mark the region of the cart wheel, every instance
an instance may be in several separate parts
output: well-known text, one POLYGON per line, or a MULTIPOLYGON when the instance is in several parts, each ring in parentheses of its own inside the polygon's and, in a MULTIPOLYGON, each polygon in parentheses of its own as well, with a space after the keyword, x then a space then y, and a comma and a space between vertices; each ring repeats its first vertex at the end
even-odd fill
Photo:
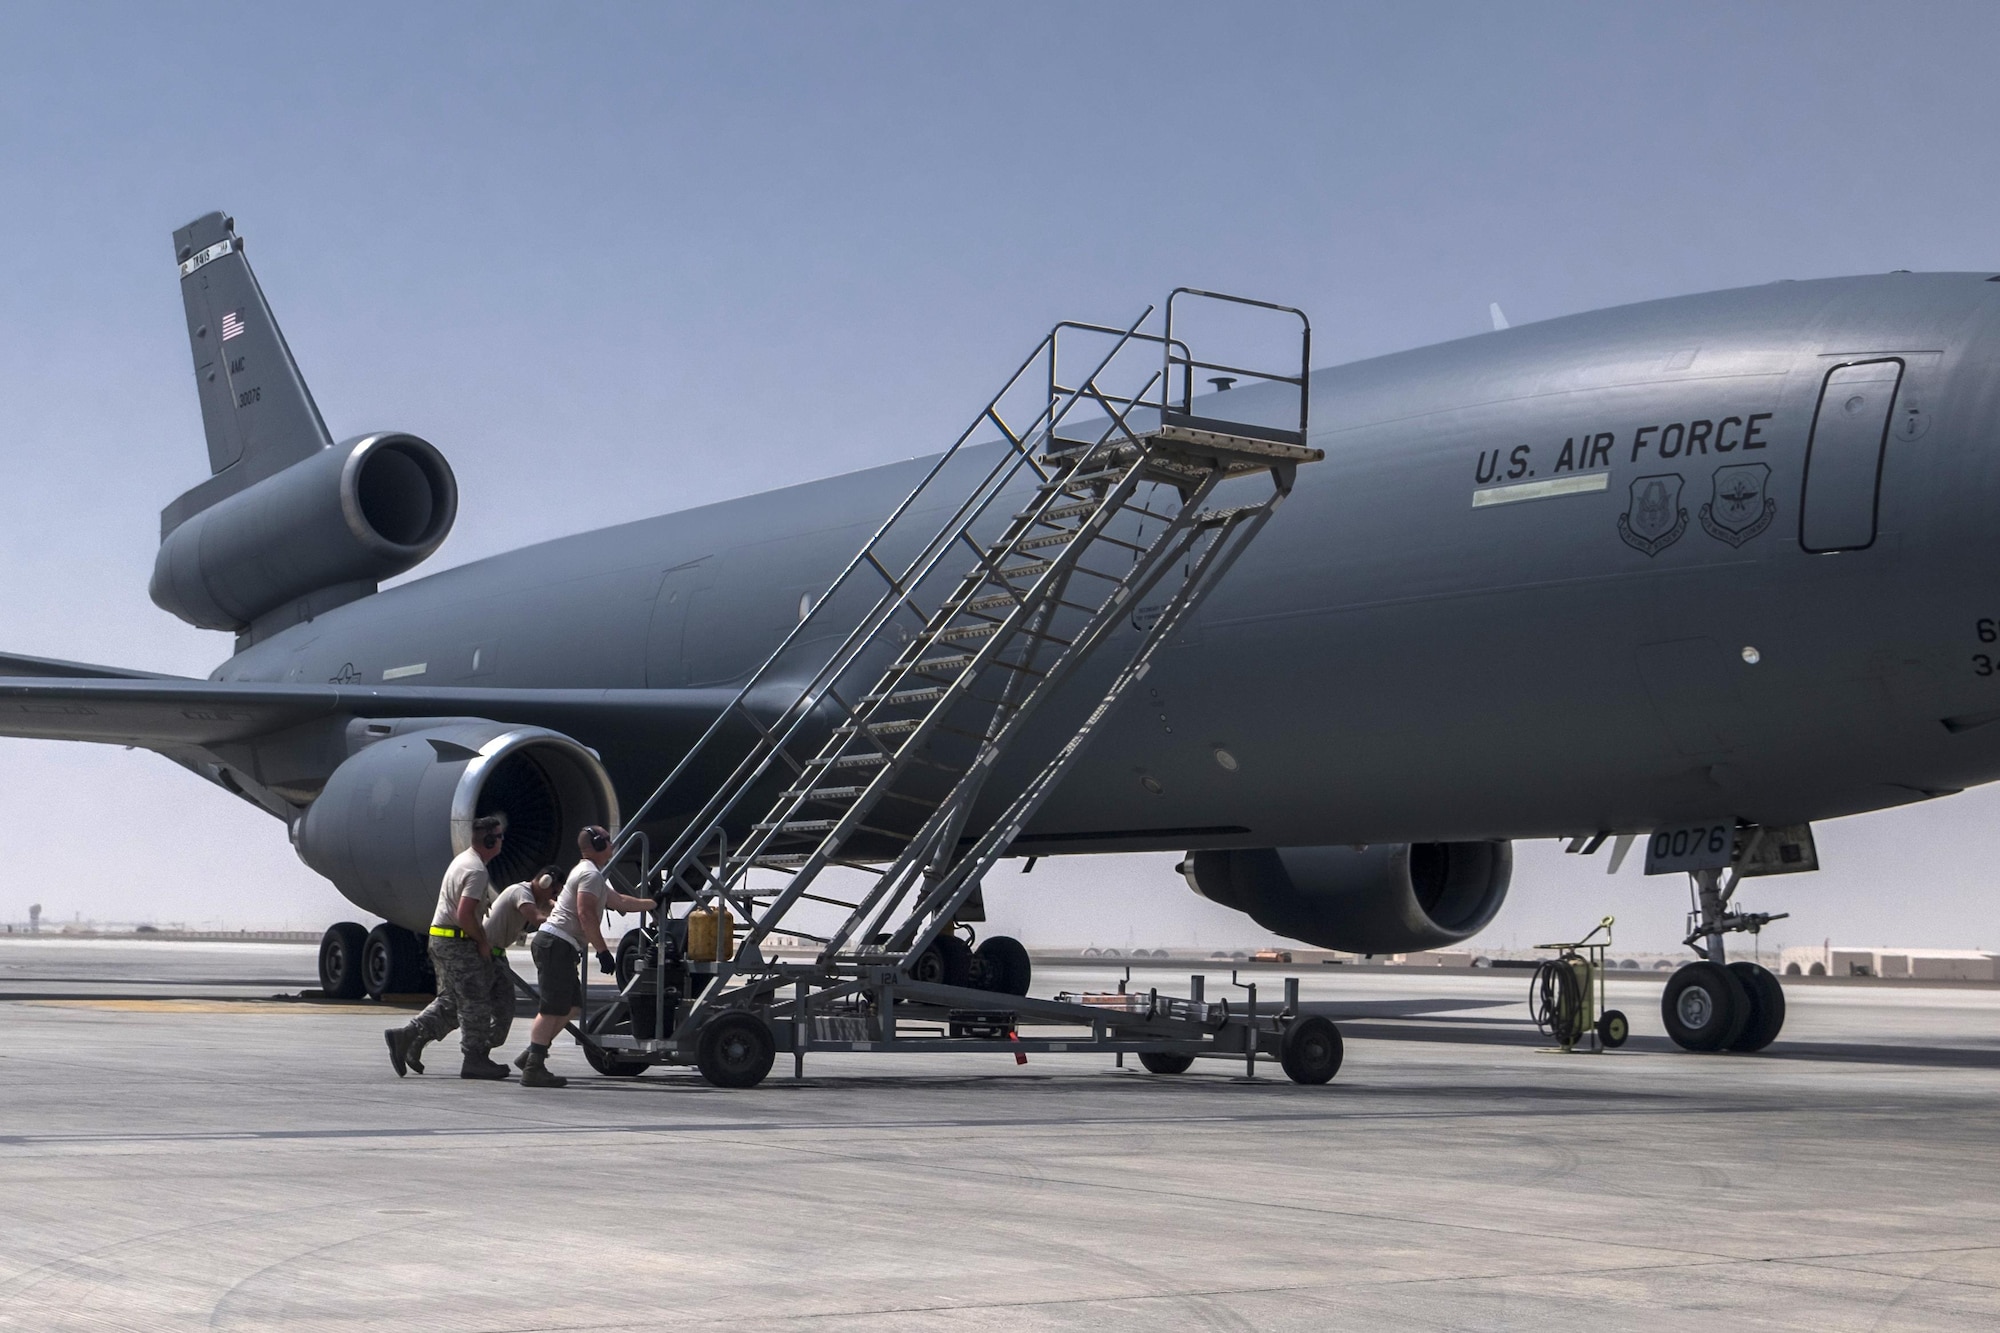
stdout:
POLYGON ((1158 1075, 1174 1075, 1184 1073, 1193 1065, 1194 1057, 1190 1055, 1165 1052, 1141 1052, 1139 1056, 1140 1063, 1148 1072, 1158 1075))
POLYGON ((1629 1035, 1629 1022, 1624 1014, 1617 1010, 1606 1010, 1599 1017, 1596 1024, 1597 1034, 1603 1046, 1609 1049, 1615 1049, 1624 1045, 1629 1035))
POLYGON ((616 948, 614 979, 621 991, 629 984, 632 978, 643 966, 654 942, 643 927, 627 931, 616 948))
POLYGON ((756 1015, 745 1011, 734 1011, 717 1016, 702 1029, 697 1045, 697 1067, 704 1079, 714 1086, 728 1088, 749 1088, 757 1086, 768 1074, 775 1059, 775 1042, 768 1025, 756 1015))
POLYGON ((1280 1047, 1280 1064, 1287 1076, 1296 1083, 1312 1085, 1323 1084, 1331 1080, 1339 1070, 1344 1054, 1344 1044, 1334 1024, 1322 1016, 1310 1016, 1293 1023, 1283 1034, 1280 1047))

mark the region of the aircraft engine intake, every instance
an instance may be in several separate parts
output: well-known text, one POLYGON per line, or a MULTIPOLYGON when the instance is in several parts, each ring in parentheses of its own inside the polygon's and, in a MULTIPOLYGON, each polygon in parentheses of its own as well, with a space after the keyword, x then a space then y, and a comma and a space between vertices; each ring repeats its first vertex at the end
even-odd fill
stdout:
POLYGON ((1511 844, 1503 841, 1462 842, 1200 851, 1190 852, 1179 867, 1192 889, 1205 898, 1241 912, 1281 936, 1319 947, 1361 953, 1392 953, 1425 950, 1464 941, 1489 924, 1503 903, 1512 876, 1511 844))
POLYGON ((302 860, 358 905, 422 934, 430 922, 443 872, 452 857, 470 845, 473 820, 500 811, 508 818, 507 838, 489 870, 497 887, 526 878, 545 863, 567 868, 577 862, 576 834, 592 823, 616 829, 620 815, 614 786, 594 753, 561 733, 476 719, 413 719, 393 723, 353 724, 361 737, 388 730, 338 765, 315 801, 293 824, 293 841, 302 860))
POLYGON ((390 432, 361 436, 322 451, 206 507, 163 534, 149 591, 155 604, 197 627, 241 632, 272 613, 305 601, 303 613, 285 618, 285 624, 373 592, 377 583, 413 568, 437 549, 454 525, 458 500, 455 478, 441 452, 414 435, 390 432))

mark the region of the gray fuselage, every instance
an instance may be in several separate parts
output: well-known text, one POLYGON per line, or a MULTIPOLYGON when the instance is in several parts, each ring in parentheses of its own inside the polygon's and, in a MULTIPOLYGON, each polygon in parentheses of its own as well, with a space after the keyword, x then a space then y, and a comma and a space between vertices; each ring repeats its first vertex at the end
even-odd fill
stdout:
MULTIPOLYGON (((1301 470, 1297 490, 1015 845, 1023 853, 1482 839, 1650 829, 1719 816, 1786 824, 1905 803, 2000 777, 2000 661, 1991 573, 2000 554, 2000 453, 1990 441, 2000 360, 2000 285, 1981 274, 1904 275, 1775 284, 1573 316, 1314 373, 1311 438, 1328 460, 1301 470), (1810 552, 1801 543, 1808 446, 1818 413, 1887 421, 1870 542, 1862 549, 1810 552)), ((723 687, 754 670, 922 471, 919 459, 544 543, 426 577, 332 610, 248 648, 216 671, 218 680, 324 682, 670 691, 723 687)), ((642 699, 626 729, 576 738, 602 752, 629 810, 679 756, 647 743, 642 699)), ((1821 425, 1815 519, 1830 531, 1859 522, 1854 465, 1831 417, 1821 425)))

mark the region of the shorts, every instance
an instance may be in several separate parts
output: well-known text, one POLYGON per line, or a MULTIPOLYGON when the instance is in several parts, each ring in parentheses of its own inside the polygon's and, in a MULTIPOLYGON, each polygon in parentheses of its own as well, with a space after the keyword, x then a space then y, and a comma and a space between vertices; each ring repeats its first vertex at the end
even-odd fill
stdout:
POLYGON ((536 966, 540 998, 537 1012, 542 1015, 566 1017, 581 1007, 580 953, 566 941, 550 933, 538 931, 530 947, 531 956, 536 966))

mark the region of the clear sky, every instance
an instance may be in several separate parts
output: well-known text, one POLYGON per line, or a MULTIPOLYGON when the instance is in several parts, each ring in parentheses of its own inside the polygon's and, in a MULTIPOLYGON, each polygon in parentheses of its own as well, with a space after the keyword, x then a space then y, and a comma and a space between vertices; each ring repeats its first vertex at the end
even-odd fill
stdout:
MULTIPOLYGON (((1983 5, 1121 5, 14 5, 0 9, 0 647, 203 676, 230 650, 227 637, 184 627, 146 599, 160 507, 206 474, 170 230, 212 207, 234 212, 263 285, 336 437, 393 427, 428 437, 451 458, 464 490, 458 528, 429 570, 545 538, 940 448, 1055 318, 1125 319, 1177 282, 1262 294, 1308 308, 1322 365, 1481 332, 1496 300, 1516 324, 1612 304, 1784 278, 1913 269, 2000 268, 1999 9, 1983 5)), ((146 753, 0 740, 0 921, 42 902, 49 915, 321 926, 346 908, 292 856, 280 825, 146 753)), ((1751 901, 1795 912, 1784 938, 2000 947, 1998 792, 1821 826, 1824 874, 1768 883, 1751 901)), ((1047 862, 988 901, 1031 940, 1212 945, 1262 941, 1256 928, 1193 898, 1158 857, 1047 862)), ((1488 940, 1527 943, 1617 911, 1633 944, 1664 947, 1680 932, 1682 885, 1523 846, 1514 895, 1488 940)))

